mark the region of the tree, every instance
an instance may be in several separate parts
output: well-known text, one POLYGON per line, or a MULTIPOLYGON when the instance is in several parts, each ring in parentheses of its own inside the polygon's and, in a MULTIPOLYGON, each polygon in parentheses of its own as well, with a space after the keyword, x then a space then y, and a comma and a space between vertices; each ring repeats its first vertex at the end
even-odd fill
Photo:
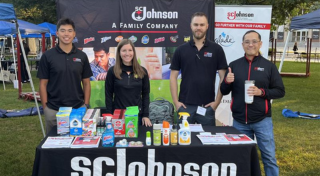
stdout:
POLYGON ((18 19, 21 19, 36 24, 44 22, 56 23, 57 19, 56 10, 56 4, 54 0, 5 0, 1 0, 5 3, 10 3, 14 5, 15 11, 18 19))

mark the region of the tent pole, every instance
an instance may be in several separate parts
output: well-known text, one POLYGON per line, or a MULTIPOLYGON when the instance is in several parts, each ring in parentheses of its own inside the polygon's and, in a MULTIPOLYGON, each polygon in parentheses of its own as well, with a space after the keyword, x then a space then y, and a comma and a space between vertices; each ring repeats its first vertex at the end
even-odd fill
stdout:
POLYGON ((15 66, 14 68, 15 70, 15 80, 19 79, 17 77, 16 63, 15 52, 14 46, 13 35, 9 35, 11 36, 11 41, 13 53, 13 57, 15 66))
MULTIPOLYGON (((3 73, 4 69, 3 71, 1 60, 0 63, 0 67, 1 71, 0 69, 1 73, 2 79, 4 90, 6 90, 5 85, 3 73)), ((3 44, 2 48, 1 46, 1 54, 0 61, 2 58, 2 54, 4 54, 4 52, 2 52, 3 51, 5 51, 3 49, 5 45, 5 40, 4 38, 3 44)))
POLYGON ((33 82, 29 67, 24 48, 22 44, 21 36, 18 25, 17 20, 16 23, 16 27, 19 40, 21 47, 22 45, 21 49, 25 63, 28 75, 30 79, 30 83, 32 90, 34 98, 35 103, 36 105, 39 118, 39 119, 41 126, 43 135, 45 138, 45 134, 43 125, 40 112, 39 107, 36 96, 33 82))
MULTIPOLYGON (((283 52, 284 54, 286 51, 286 49, 288 45, 289 40, 291 35, 291 31, 289 30, 286 40, 286 41, 283 52)), ((279 72, 280 74, 281 72, 284 60, 285 55, 283 54, 281 58, 281 62, 278 70, 279 72)))

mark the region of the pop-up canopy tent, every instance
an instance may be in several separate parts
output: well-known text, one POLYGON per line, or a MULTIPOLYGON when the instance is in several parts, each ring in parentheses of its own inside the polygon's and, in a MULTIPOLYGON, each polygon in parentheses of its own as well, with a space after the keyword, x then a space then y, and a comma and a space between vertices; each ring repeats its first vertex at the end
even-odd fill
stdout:
MULTIPOLYGON (((289 40, 291 37, 291 31, 293 30, 306 29, 320 29, 320 9, 317 10, 312 12, 304 15, 300 16, 293 17, 291 22, 290 27, 284 48, 283 54, 287 52, 286 51, 288 44, 289 40)), ((312 31, 310 31, 307 40, 307 52, 306 73, 281 73, 282 65, 283 67, 284 58, 284 54, 282 55, 281 62, 279 68, 279 72, 284 76, 303 76, 307 77, 310 76, 310 57, 312 41, 312 36, 311 38, 312 31)))
MULTIPOLYGON (((35 35, 42 36, 42 52, 46 51, 45 50, 44 34, 50 32, 48 28, 43 27, 21 20, 17 20, 17 21, 19 25, 19 31, 22 37, 22 38, 26 38, 31 37, 35 35)), ((16 25, 16 24, 11 21, 9 22, 5 21, 1 21, 0 25, 0 29, 2 27, 4 30, 0 32, 0 35, 7 36, 11 36, 11 41, 13 38, 17 38, 16 35, 16 30, 17 32, 16 25)), ((18 81, 19 87, 19 95, 21 95, 21 85, 20 87, 21 81, 20 83, 21 79, 19 74, 18 78, 19 82, 18 81)), ((20 50, 17 50, 17 56, 20 56, 20 50)), ((20 48, 19 43, 17 39, 17 48, 20 48)), ((19 70, 21 68, 19 64, 21 62, 18 62, 18 66, 19 70)), ((15 62, 15 56, 13 52, 14 64, 15 62)), ((21 57, 18 57, 18 61, 20 58, 21 57)), ((13 44, 13 40, 11 43, 13 44)))
MULTIPOLYGON (((6 21, 15 23, 16 29, 15 33, 17 34, 17 41, 19 41, 17 44, 17 45, 18 49, 21 45, 22 46, 21 34, 19 28, 19 23, 17 20, 15 13, 14 8, 12 4, 2 3, 0 3, 0 21, 6 21), (19 43, 20 46, 18 46, 19 43)), ((30 78, 30 83, 34 97, 36 97, 33 81, 31 76, 29 67, 25 52, 24 47, 21 47, 21 49, 25 63, 29 78, 30 78)), ((45 134, 42 121, 38 103, 36 98, 34 100, 36 105, 40 123, 42 129, 43 135, 45 138, 45 134)), ((40 33, 42 32, 29 30, 29 32, 34 33, 40 33)), ((19 86, 19 90, 20 88, 22 86, 19 86)), ((49 32, 49 30, 45 31, 48 32, 49 32)))

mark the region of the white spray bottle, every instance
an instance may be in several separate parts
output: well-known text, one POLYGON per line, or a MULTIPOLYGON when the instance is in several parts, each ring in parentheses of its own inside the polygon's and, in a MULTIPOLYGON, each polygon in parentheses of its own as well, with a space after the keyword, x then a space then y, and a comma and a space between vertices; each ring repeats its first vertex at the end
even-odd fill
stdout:
POLYGON ((189 113, 185 112, 179 112, 179 117, 180 115, 179 120, 182 116, 183 120, 182 121, 182 126, 180 130, 179 128, 178 135, 179 136, 178 139, 179 145, 190 145, 191 143, 191 133, 187 119, 190 115, 189 113))

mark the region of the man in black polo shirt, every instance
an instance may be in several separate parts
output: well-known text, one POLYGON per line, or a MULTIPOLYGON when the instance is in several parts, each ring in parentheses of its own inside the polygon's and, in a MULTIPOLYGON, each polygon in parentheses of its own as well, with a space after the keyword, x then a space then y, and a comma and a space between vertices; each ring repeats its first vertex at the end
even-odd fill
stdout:
POLYGON ((74 22, 71 19, 65 18, 58 21, 56 34, 59 39, 59 43, 56 47, 49 50, 42 55, 37 75, 40 80, 40 92, 42 107, 43 105, 46 124, 46 133, 48 134, 52 127, 56 125, 56 114, 60 107, 69 107, 78 108, 82 106, 89 106, 90 94, 91 89, 90 82, 90 77, 92 73, 87 56, 85 53, 77 49, 72 43, 73 40, 76 34, 74 22))
POLYGON ((222 96, 219 88, 215 99, 215 84, 216 72, 218 71, 220 82, 223 80, 227 67, 227 63, 224 52, 221 46, 206 39, 206 34, 208 27, 208 20, 206 15, 201 12, 196 12, 191 19, 191 28, 193 35, 193 39, 189 42, 178 47, 174 54, 170 68, 171 69, 170 82, 170 88, 173 101, 178 112, 189 112, 190 116, 188 119, 189 123, 199 123, 203 125, 215 125, 215 111, 220 103, 222 96), (179 100, 178 97, 178 89, 177 80, 180 69, 182 79, 180 87, 179 100))

